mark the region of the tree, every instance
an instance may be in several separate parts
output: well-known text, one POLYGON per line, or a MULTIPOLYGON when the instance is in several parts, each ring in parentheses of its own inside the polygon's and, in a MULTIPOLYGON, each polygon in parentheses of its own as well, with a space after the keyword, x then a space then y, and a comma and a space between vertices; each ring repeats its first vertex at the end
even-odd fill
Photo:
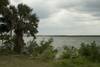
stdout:
POLYGON ((36 15, 36 14, 33 13, 31 8, 24 4, 18 4, 18 6, 16 7, 12 5, 10 5, 8 0, 0 0, 0 9, 1 7, 0 14, 2 15, 1 19, 2 18, 5 20, 2 20, 2 24, 3 22, 7 27, 8 31, 12 33, 13 30, 15 34, 15 42, 14 51, 18 53, 21 53, 22 49, 23 48, 25 44, 23 39, 23 35, 26 34, 30 34, 30 36, 34 36, 32 37, 36 38, 35 35, 38 31, 37 32, 38 24, 39 20, 38 19, 36 15))
POLYGON ((4 14, 4 10, 8 9, 7 8, 8 3, 9 4, 8 0, 0 0, 0 38, 2 41, 2 45, 3 43, 3 41, 5 37, 5 34, 2 33, 6 32, 10 31, 9 30, 8 26, 5 24, 5 20, 6 21, 4 17, 1 16, 4 14), (4 23, 3 24, 3 22, 4 22, 4 23))

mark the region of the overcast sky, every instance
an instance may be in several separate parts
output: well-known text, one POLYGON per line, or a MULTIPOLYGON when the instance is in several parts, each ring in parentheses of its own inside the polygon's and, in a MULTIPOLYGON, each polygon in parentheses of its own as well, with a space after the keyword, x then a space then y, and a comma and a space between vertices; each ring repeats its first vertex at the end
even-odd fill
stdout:
POLYGON ((71 34, 78 35, 100 35, 100 0, 11 0, 11 2, 12 4, 17 5, 19 3, 24 3, 31 7, 32 8, 33 8, 35 13, 36 13, 40 20, 39 25, 39 29, 38 27, 39 33, 37 34, 49 35, 47 34, 52 35, 70 35, 68 34, 73 35, 71 34))

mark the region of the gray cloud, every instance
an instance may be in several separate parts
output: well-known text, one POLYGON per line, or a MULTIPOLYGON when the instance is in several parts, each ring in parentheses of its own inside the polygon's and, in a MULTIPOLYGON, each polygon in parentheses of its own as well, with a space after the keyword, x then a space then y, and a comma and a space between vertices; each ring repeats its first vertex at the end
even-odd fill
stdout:
POLYGON ((28 5, 33 8, 36 13, 40 18, 39 29, 39 34, 100 34, 100 32, 98 32, 100 27, 100 0, 19 0, 18 2, 13 0, 12 3, 15 4, 21 2, 22 2, 28 5))
POLYGON ((67 1, 63 3, 66 3, 66 4, 62 4, 61 6, 64 6, 62 8, 64 8, 64 9, 74 9, 75 10, 81 12, 87 13, 97 17, 100 17, 100 0, 74 0, 74 1, 73 0, 71 1, 72 2, 67 4, 67 1), (76 2, 75 1, 76 1, 76 2), (66 4, 67 4, 67 5, 66 4))
POLYGON ((83 5, 82 5, 80 9, 79 7, 79 10, 90 13, 95 16, 100 17, 100 0, 86 0, 87 1, 84 1, 83 5))

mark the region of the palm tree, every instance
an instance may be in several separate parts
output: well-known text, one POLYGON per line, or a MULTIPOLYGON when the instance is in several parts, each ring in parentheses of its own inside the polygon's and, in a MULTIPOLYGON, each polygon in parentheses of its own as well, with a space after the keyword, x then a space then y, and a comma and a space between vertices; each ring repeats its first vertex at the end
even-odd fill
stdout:
MULTIPOLYGON (((11 33, 13 30, 15 34, 15 42, 14 51, 18 53, 21 53, 22 49, 23 48, 25 44, 23 39, 23 35, 25 34, 29 34, 35 38, 35 34, 39 31, 37 31, 38 25, 39 20, 38 19, 36 16, 37 15, 33 13, 31 8, 24 4, 20 4, 16 7, 11 5, 5 7, 5 9, 3 8, 1 12, 2 16, 2 18, 6 19, 3 21, 6 22, 6 25, 11 33)), ((4 0, 6 1, 8 0, 4 0)))

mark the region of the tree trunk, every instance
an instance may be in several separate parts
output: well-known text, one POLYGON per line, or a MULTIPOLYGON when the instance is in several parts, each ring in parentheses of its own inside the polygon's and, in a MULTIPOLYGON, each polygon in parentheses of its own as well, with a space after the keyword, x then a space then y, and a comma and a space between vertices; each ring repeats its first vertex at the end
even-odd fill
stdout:
POLYGON ((20 31, 15 32, 16 36, 15 37, 15 42, 14 51, 19 54, 21 53, 23 48, 25 44, 23 38, 23 33, 20 31))

